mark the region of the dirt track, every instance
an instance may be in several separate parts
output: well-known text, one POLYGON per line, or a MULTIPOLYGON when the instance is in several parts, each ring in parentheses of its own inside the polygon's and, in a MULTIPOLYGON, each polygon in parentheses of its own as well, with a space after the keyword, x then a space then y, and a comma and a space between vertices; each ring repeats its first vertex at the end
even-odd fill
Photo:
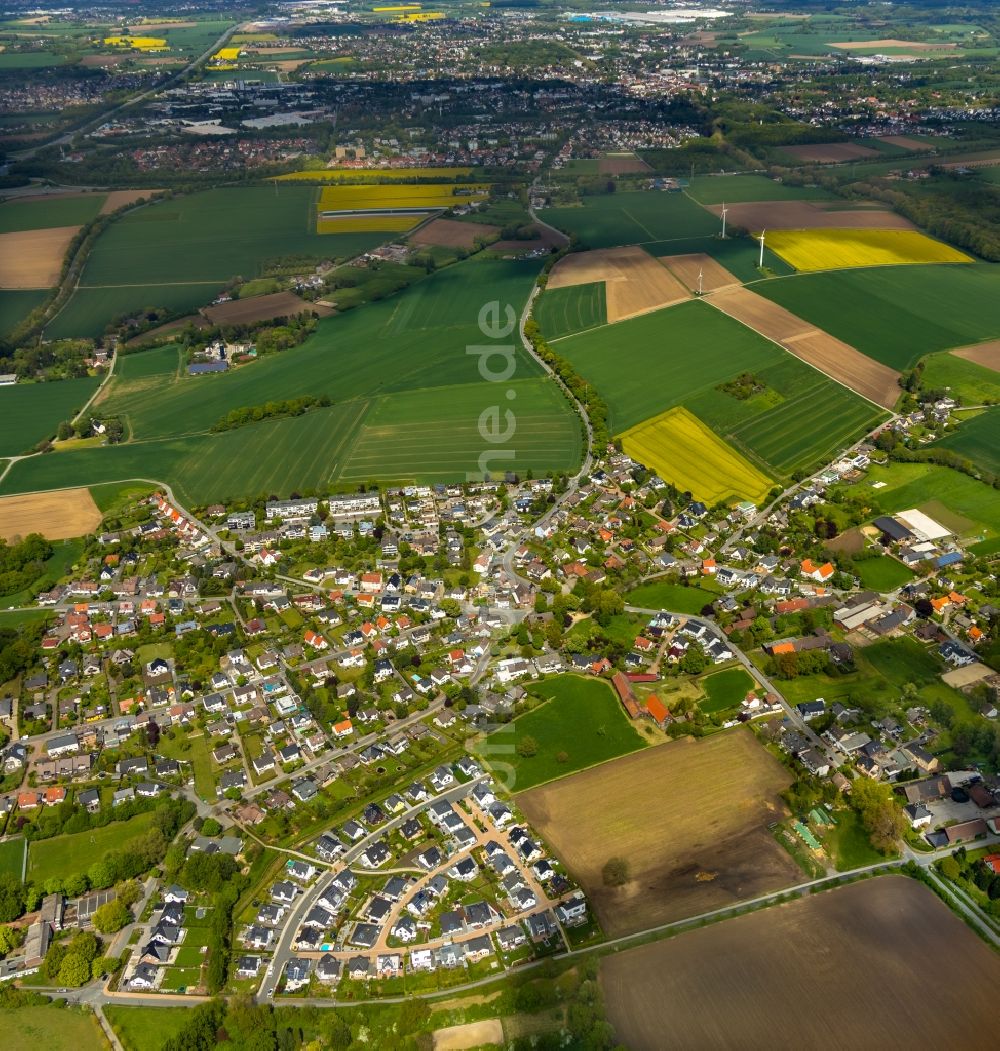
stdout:
POLYGON ((570 254, 558 262, 549 276, 548 288, 559 288, 596 282, 605 282, 607 319, 610 324, 686 300, 690 297, 687 289, 680 280, 656 259, 639 247, 630 246, 570 254))
POLYGON ((800 870, 767 830, 767 825, 786 813, 778 795, 790 781, 788 773, 746 730, 740 729, 697 741, 684 739, 643 750, 518 795, 517 800, 526 815, 585 890, 606 933, 615 936, 716 908, 796 882, 800 870), (602 870, 608 859, 618 856, 628 860, 633 878, 624 888, 609 888, 603 884, 602 870))
MULTIPOLYGON (((859 229, 916 229, 911 222, 895 212, 881 208, 853 209, 848 210, 826 209, 819 203, 808 201, 781 201, 777 202, 748 202, 727 205, 727 220, 730 226, 752 230, 836 228, 859 229)), ((721 218, 721 205, 712 205, 708 209, 721 218)))
POLYGON ((950 351, 953 355, 986 367, 1000 373, 1000 340, 994 340, 950 351))
POLYGON ((468 223, 452 219, 438 218, 423 226, 407 239, 413 244, 435 246, 473 248, 477 237, 488 238, 496 236, 500 231, 499 227, 490 224, 468 223))
POLYGON ((741 287, 723 290, 706 297, 706 302, 777 343, 785 349, 833 379, 881 406, 891 409, 900 396, 897 372, 862 354, 854 348, 824 332, 778 305, 747 289, 741 287))
POLYGON ((79 225, 0 234, 0 288, 13 289, 49 288, 57 283, 66 251, 73 238, 81 228, 79 225))
POLYGON ((39 533, 48 539, 65 539, 86 535, 100 524, 102 517, 87 487, 59 491, 0 497, 0 536, 8 541, 34 533, 39 533))

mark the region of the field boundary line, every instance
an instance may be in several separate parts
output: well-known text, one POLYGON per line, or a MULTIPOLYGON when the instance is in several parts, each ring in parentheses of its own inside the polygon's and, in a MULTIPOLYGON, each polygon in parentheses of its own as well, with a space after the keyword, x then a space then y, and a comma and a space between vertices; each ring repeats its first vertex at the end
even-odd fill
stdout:
POLYGON ((795 354, 780 342, 764 333, 746 321, 729 313, 713 303, 711 294, 701 297, 720 313, 732 318, 751 331, 779 348, 783 353, 787 354, 811 368, 819 374, 836 383, 841 387, 874 406, 882 413, 889 413, 893 419, 897 415, 894 411, 879 403, 851 387, 840 379, 825 372, 812 362, 795 354))

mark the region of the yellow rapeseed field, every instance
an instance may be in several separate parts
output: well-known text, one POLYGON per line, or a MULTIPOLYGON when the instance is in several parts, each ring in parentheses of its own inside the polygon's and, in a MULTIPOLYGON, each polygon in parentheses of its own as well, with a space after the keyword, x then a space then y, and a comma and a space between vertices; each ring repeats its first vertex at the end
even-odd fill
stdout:
POLYGON ((369 232, 402 232, 410 229, 424 218, 423 214, 400 215, 343 216, 334 218, 317 218, 316 234, 364 233, 369 232))
POLYGON ((340 183, 347 182, 358 182, 365 183, 370 180, 389 181, 399 181, 409 179, 450 179, 469 176, 474 170, 470 167, 407 167, 390 169, 332 169, 310 170, 290 173, 276 177, 280 181, 302 181, 340 183))
POLYGON ((167 48, 167 40, 159 38, 138 36, 112 36, 104 39, 104 44, 108 46, 134 49, 139 50, 161 50, 167 48))
POLYGON ((240 47, 227 47, 219 50, 213 57, 213 61, 220 62, 234 62, 238 59, 240 52, 240 47))
POLYGON ((622 434, 622 447, 625 453, 656 473, 662 479, 709 505, 722 501, 750 500, 759 505, 772 487, 772 481, 686 409, 675 407, 660 415, 640 423, 622 434))
POLYGON ((765 233, 765 245, 798 270, 803 272, 854 267, 927 263, 966 263, 972 261, 970 257, 947 244, 933 239, 915 230, 878 229, 818 228, 798 230, 776 230, 765 233))
POLYGON ((323 187, 320 195, 319 210, 328 212, 361 209, 421 208, 436 209, 485 199, 490 191, 487 184, 400 184, 336 185, 323 187))

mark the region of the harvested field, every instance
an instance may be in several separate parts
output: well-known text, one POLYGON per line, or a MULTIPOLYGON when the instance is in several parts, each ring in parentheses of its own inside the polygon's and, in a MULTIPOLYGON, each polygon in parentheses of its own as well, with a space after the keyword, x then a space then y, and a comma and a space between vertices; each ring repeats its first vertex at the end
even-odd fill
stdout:
POLYGON ((571 254, 558 262, 549 276, 548 288, 559 288, 604 281, 606 289, 607 321, 613 323, 689 299, 689 293, 682 283, 656 259, 639 247, 631 246, 571 254))
POLYGON ((879 141, 904 149, 914 151, 925 151, 929 148, 928 144, 909 136, 903 135, 889 135, 885 136, 878 136, 879 141))
POLYGON ((955 356, 975 363, 1000 373, 1000 340, 993 340, 975 345, 956 349, 950 352, 955 356))
POLYGON ((940 43, 912 41, 890 38, 888 39, 881 39, 841 42, 830 42, 830 46, 844 50, 857 50, 888 49, 893 50, 904 49, 915 52, 953 49, 957 46, 953 43, 944 42, 940 43))
POLYGON ((853 143, 834 143, 777 147, 777 152, 806 163, 838 163, 852 160, 879 156, 878 151, 870 147, 866 147, 853 143))
POLYGON ((701 276, 701 286, 703 291, 707 292, 742 284, 737 277, 709 255, 702 253, 693 253, 684 255, 660 257, 660 261, 688 288, 694 293, 699 287, 699 273, 701 276))
POLYGON ((99 214, 107 214, 127 205, 132 204, 141 199, 149 200, 154 195, 164 191, 155 189, 144 189, 140 190, 119 190, 109 192, 99 214))
POLYGON ((644 173, 652 171, 651 167, 644 161, 633 153, 613 153, 601 157, 598 162, 598 173, 602 175, 614 175, 644 173))
MULTIPOLYGON (((727 208, 727 222, 732 227, 742 227, 748 230, 812 229, 816 228, 887 229, 914 230, 913 224, 902 216, 882 207, 842 210, 825 208, 822 202, 793 200, 789 201, 767 201, 730 204, 727 208)), ((708 210, 721 217, 722 205, 711 205, 708 210)))
POLYGON ((494 225, 474 223, 442 218, 438 218, 420 228, 409 239, 412 244, 434 246, 474 248, 476 239, 481 238, 490 239, 499 234, 500 228, 494 225))
POLYGON ((65 253, 70 243, 81 227, 77 225, 44 229, 22 231, 0 234, 0 287, 14 289, 48 288, 57 283, 65 253))
POLYGON ((947 1046, 983 1051, 995 1046, 995 986, 1000 974, 999 958, 926 887, 903 876, 885 876, 817 894, 602 959, 599 979, 618 1042, 634 1051, 659 1051, 669 1031, 671 1047, 750 1051, 841 1046, 892 1051, 926 1051, 947 1046), (928 982, 914 981, 915 961, 932 961, 942 979, 928 982))
POLYGON ((87 487, 49 492, 0 497, 0 537, 10 542, 31 533, 39 533, 48 539, 66 539, 82 536, 92 531, 100 524, 102 517, 87 487))
POLYGON ((838 382, 880 406, 892 408, 900 394, 897 372, 862 354, 854 348, 822 331, 783 308, 747 289, 741 287, 722 290, 705 298, 711 305, 780 345, 789 352, 838 382))
POLYGON ((118 53, 114 54, 90 54, 82 56, 80 60, 80 65, 87 68, 98 67, 110 67, 118 65, 128 61, 131 56, 126 54, 118 53))
POLYGON ((616 936, 729 905, 796 882, 801 871, 766 829, 786 813, 778 794, 792 781, 785 768, 759 745, 750 731, 741 728, 698 741, 688 738, 644 750, 523 793, 516 798, 526 816, 581 883, 606 933, 616 936), (604 886, 601 870, 611 857, 627 858, 633 879, 621 889, 604 886))
POLYGON ((215 325, 244 324, 281 317, 292 317, 304 312, 313 311, 321 315, 328 315, 331 311, 314 303, 308 302, 291 292, 282 292, 232 301, 203 308, 201 312, 208 321, 215 325))
POLYGON ((832 552, 850 555, 857 554, 864 550, 866 542, 863 532, 858 528, 851 528, 825 543, 825 547, 832 552))
POLYGON ((488 1045, 502 1046, 505 1041, 502 1023, 499 1019, 488 1019, 449 1027, 435 1031, 433 1035, 433 1051, 463 1051, 488 1045))

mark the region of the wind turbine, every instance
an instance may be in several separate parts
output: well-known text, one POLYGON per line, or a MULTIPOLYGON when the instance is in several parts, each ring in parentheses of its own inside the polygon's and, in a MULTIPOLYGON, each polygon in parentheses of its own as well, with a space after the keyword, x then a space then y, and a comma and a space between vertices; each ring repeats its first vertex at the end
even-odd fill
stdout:
POLYGON ((698 295, 701 296, 703 295, 703 268, 699 268, 698 287, 698 295))
POLYGON ((759 237, 760 247, 759 264, 759 268, 763 269, 763 262, 765 242, 765 236, 766 230, 763 229, 759 237))
POLYGON ((721 213, 722 223, 721 239, 726 239, 726 225, 727 207, 723 201, 721 213))

